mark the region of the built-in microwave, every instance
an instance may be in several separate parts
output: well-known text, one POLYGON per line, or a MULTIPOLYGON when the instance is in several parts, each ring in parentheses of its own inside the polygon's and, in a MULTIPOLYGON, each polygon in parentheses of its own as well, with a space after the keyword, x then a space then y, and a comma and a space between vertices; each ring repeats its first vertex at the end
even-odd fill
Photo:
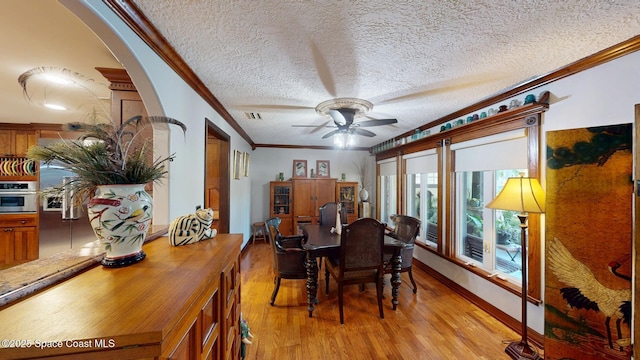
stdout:
POLYGON ((10 182, 0 182, 0 213, 37 213, 37 204, 36 181, 12 181, 10 182))

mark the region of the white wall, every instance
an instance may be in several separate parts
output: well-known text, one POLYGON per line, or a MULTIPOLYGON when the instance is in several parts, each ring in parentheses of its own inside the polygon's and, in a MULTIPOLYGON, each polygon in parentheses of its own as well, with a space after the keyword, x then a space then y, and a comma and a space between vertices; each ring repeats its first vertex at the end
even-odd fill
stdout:
POLYGON ((251 181, 251 222, 263 221, 269 217, 269 181, 275 181, 278 173, 283 172, 285 180, 291 179, 294 160, 306 160, 309 174, 311 169, 316 169, 316 160, 330 160, 330 177, 340 179, 343 172, 346 176, 346 180, 359 182, 360 178, 356 166, 362 158, 366 158, 369 163, 369 184, 376 184, 373 180, 375 165, 375 157, 364 151, 295 149, 273 148, 257 148, 251 155, 250 177, 251 181))
MULTIPOLYGON (((164 140, 160 131, 154 137, 158 143, 169 143, 166 154, 175 153, 177 158, 169 164, 169 176, 164 182, 164 186, 154 187, 154 224, 168 224, 174 217, 193 212, 196 205, 204 204, 205 122, 206 117, 231 136, 230 148, 242 151, 250 151, 250 146, 192 89, 125 24, 102 2, 85 0, 81 1, 63 0, 61 2, 88 25, 105 43, 126 69, 139 92, 150 115, 165 115, 178 119, 187 125, 187 135, 183 136, 182 131, 176 127, 170 127, 164 140)), ((249 178, 242 178, 231 182, 231 208, 230 233, 243 233, 245 241, 249 236, 249 221, 251 190, 249 178)))
MULTIPOLYGON (((634 122, 634 105, 640 102, 640 51, 556 82, 530 92, 536 95, 548 90, 551 94, 550 109, 543 114, 543 136, 541 157, 545 157, 546 132, 556 130, 628 123, 634 122)), ((421 248, 416 247, 414 256, 421 261, 486 301, 497 307, 516 319, 521 319, 521 302, 519 298, 482 278, 455 265, 421 248)), ((538 306, 528 303, 528 321, 529 327, 540 334, 544 334, 544 304, 538 306)), ((544 259, 541 266, 543 296, 544 300, 544 259)), ((508 104, 509 100, 494 106, 508 104)), ((543 167, 542 181, 544 186, 544 169, 543 167)), ((524 96, 520 96, 519 101, 523 100, 524 96)))

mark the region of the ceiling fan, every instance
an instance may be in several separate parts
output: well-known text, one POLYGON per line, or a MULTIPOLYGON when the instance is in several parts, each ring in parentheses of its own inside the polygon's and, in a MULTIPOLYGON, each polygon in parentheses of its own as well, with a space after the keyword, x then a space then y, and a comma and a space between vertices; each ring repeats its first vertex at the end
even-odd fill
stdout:
MULTIPOLYGON (((320 127, 333 127, 338 129, 329 132, 322 137, 324 139, 334 136, 334 143, 341 147, 352 145, 354 135, 370 137, 377 136, 373 131, 366 130, 361 127, 372 127, 398 123, 397 119, 373 119, 364 121, 354 122, 357 117, 363 117, 370 112, 373 107, 372 103, 365 100, 354 98, 337 98, 325 101, 317 105, 315 109, 318 114, 326 117, 328 116, 335 124, 330 126, 322 125, 320 127)), ((294 127, 318 127, 314 125, 291 125, 294 127)))

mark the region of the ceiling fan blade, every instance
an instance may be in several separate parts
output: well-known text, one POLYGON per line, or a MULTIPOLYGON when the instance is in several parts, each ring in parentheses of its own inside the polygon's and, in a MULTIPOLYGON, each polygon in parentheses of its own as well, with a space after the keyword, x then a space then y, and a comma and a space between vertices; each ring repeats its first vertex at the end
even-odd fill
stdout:
POLYGON ((293 127, 307 127, 322 128, 326 127, 329 128, 336 127, 331 125, 326 125, 326 123, 322 125, 290 125, 293 127))
POLYGON ((266 111, 295 110, 314 110, 314 107, 305 106, 297 105, 288 105, 266 104, 241 104, 233 107, 240 109, 240 111, 266 111))
POLYGON ((327 62, 317 45, 313 42, 310 43, 311 51, 316 68, 321 82, 324 86, 328 94, 332 97, 336 97, 336 85, 327 62))
POLYGON ((334 135, 339 132, 341 131, 338 129, 333 131, 332 131, 326 134, 321 138, 324 139, 325 139, 330 137, 334 135))
POLYGON ((316 133, 318 131, 323 128, 331 128, 336 126, 329 125, 330 121, 328 119, 327 121, 323 123, 324 124, 318 126, 309 133, 311 134, 316 133))
POLYGON ((353 129, 355 134, 368 137, 375 137, 376 135, 376 134, 370 131, 358 128, 354 128, 356 129, 353 129))
POLYGON ((351 125, 353 122, 356 111, 355 109, 347 108, 340 108, 338 109, 332 109, 328 110, 328 113, 334 121, 338 126, 351 125))
POLYGON ((398 122, 397 119, 381 119, 377 120, 369 120, 358 122, 357 125, 361 127, 369 127, 387 125, 394 124, 398 122))

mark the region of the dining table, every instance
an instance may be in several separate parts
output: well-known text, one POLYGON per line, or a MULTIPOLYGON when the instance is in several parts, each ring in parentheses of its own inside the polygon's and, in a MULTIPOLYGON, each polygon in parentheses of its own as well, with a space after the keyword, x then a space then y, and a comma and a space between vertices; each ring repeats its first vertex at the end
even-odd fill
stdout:
MULTIPOLYGON (((302 244, 302 248, 306 251, 307 291, 309 318, 313 315, 314 307, 318 302, 317 296, 318 286, 318 265, 317 258, 322 257, 339 255, 340 249, 341 235, 337 234, 334 227, 330 225, 306 224, 301 227, 305 239, 302 244)), ((403 242, 385 234, 384 241, 384 253, 392 255, 391 260, 391 265, 393 270, 391 275, 392 295, 392 302, 393 310, 396 310, 398 303, 399 288, 401 284, 401 275, 400 275, 402 260, 401 255, 402 249, 407 245, 403 242)))

